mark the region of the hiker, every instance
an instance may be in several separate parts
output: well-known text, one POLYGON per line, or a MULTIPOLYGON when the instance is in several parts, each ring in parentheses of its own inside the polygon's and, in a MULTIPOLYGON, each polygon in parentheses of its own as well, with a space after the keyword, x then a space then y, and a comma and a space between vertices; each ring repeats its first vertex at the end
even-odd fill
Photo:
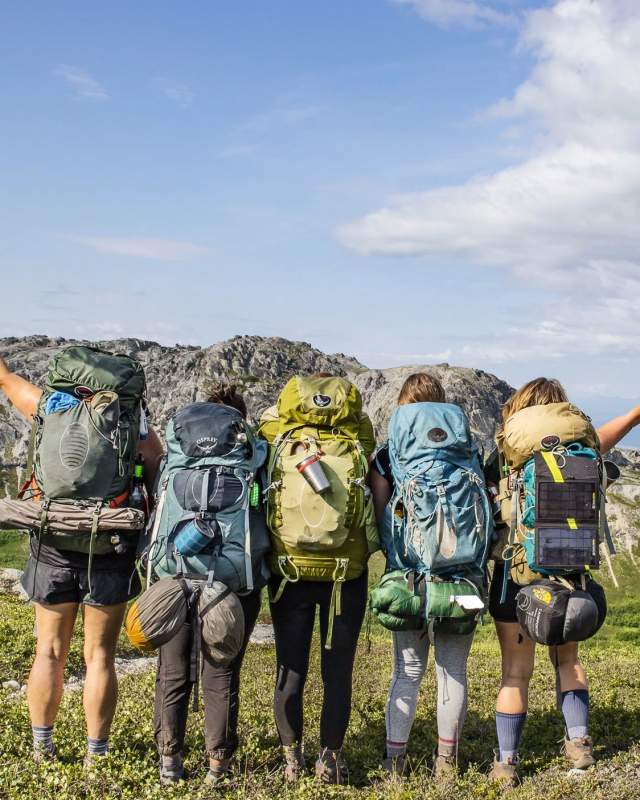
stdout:
POLYGON ((382 768, 395 777, 405 774, 407 746, 416 711, 420 686, 425 675, 429 651, 433 644, 437 682, 437 725, 438 739, 433 768, 435 778, 441 778, 457 770, 458 746, 467 711, 467 661, 486 584, 485 564, 493 529, 492 515, 475 446, 471 442, 467 421, 461 408, 446 403, 444 388, 436 376, 418 372, 407 377, 399 393, 398 407, 389 424, 389 442, 379 448, 371 465, 371 485, 388 571, 371 596, 372 609, 380 621, 393 631, 393 670, 386 707, 386 751, 382 768), (429 623, 423 612, 415 621, 396 619, 385 610, 380 612, 381 599, 387 594, 397 614, 406 592, 407 576, 418 585, 420 575, 427 601, 435 587, 444 587, 447 597, 460 594, 463 586, 477 593, 476 613, 464 624, 443 621, 429 623), (452 551, 437 565, 436 560, 446 538, 446 519, 450 519, 456 532, 459 560, 452 551), (391 536, 389 524, 400 515, 403 524, 391 536), (423 552, 414 551, 417 536, 423 544, 423 552), (466 519, 461 512, 464 507, 475 508, 466 519), (441 519, 441 496, 448 507, 441 519), (464 554, 466 537, 472 549, 464 554), (428 581, 428 575, 437 576, 437 582, 428 581))
POLYGON ((349 775, 341 753, 350 715, 353 667, 359 635, 367 604, 367 560, 379 546, 371 497, 367 486, 368 460, 375 447, 372 424, 362 410, 362 399, 356 387, 346 379, 322 373, 310 377, 296 376, 284 386, 276 406, 264 412, 259 430, 270 446, 267 486, 267 518, 273 547, 269 562, 272 574, 269 589, 270 605, 275 637, 277 669, 274 703, 275 719, 285 759, 285 780, 293 783, 306 773, 303 739, 303 697, 317 606, 319 606, 322 681, 324 690, 320 722, 320 751, 315 766, 316 777, 325 784, 346 784, 349 775))
MULTIPOLYGON (((117 702, 117 682, 114 664, 116 646, 127 602, 140 591, 140 582, 134 565, 139 529, 126 534, 81 534, 86 546, 75 536, 47 529, 30 536, 30 553, 21 583, 35 607, 36 651, 28 682, 27 695, 33 735, 33 755, 37 761, 56 758, 52 732, 63 693, 64 671, 78 610, 82 608, 85 670, 83 697, 88 735, 86 765, 107 753, 109 733, 117 702)), ((153 429, 149 428, 143 441, 138 438, 138 418, 145 413, 140 407, 144 390, 144 374, 138 361, 88 348, 74 347, 63 350, 54 360, 47 377, 45 392, 12 371, 0 357, 0 388, 19 413, 31 423, 38 414, 34 477, 27 492, 46 498, 49 485, 58 484, 58 497, 63 496, 66 479, 62 469, 55 471, 55 458, 72 460, 77 450, 66 453, 55 426, 64 423, 66 413, 83 415, 97 397, 103 404, 109 400, 110 416, 102 419, 113 421, 117 432, 122 420, 113 409, 118 407, 117 387, 126 385, 129 395, 120 397, 120 412, 130 414, 136 428, 127 451, 119 450, 119 461, 124 468, 119 481, 124 506, 136 454, 144 456, 147 483, 150 487, 163 448, 153 429), (72 395, 74 381, 64 385, 68 391, 52 391, 61 374, 82 376, 83 391, 72 395), (103 369, 102 377, 115 391, 90 393, 96 373, 94 367, 103 369), (62 369, 57 379, 51 370, 56 364, 62 369), (119 377, 110 371, 113 364, 120 372, 119 377)), ((90 429, 87 468, 94 467, 94 480, 110 479, 117 468, 112 442, 103 452, 98 444, 93 450, 90 429), (106 451, 112 454, 113 464, 101 461, 106 451)), ((101 411, 94 406, 94 421, 101 411)), ((67 434, 75 429, 67 426, 67 434)))
MULTIPOLYGON (((528 586, 547 589, 545 603, 558 591, 580 596, 584 609, 593 605, 595 617, 590 622, 581 610, 570 623, 580 629, 573 638, 588 639, 602 624, 607 611, 604 592, 584 564, 596 548, 588 539, 588 551, 582 562, 566 568, 546 568, 536 562, 545 558, 538 548, 533 549, 540 519, 560 510, 562 524, 550 531, 553 536, 557 530, 585 530, 587 535, 596 534, 599 519, 604 523, 604 504, 599 484, 604 466, 599 458, 617 444, 640 420, 640 406, 594 430, 588 417, 568 403, 566 392, 558 381, 539 377, 529 382, 511 396, 502 408, 502 428, 497 437, 499 461, 505 470, 498 469, 497 458, 490 459, 494 470, 493 480, 500 489, 502 535, 495 551, 495 563, 490 590, 490 613, 494 618, 502 655, 502 679, 496 706, 496 723, 498 744, 490 777, 511 785, 517 782, 518 752, 527 716, 529 684, 533 673, 536 642, 531 637, 544 635, 545 616, 540 617, 538 631, 520 625, 527 622, 526 608, 532 600, 528 586), (548 482, 564 482, 563 472, 572 468, 573 476, 592 473, 594 485, 587 484, 586 516, 576 523, 573 512, 563 506, 562 494, 556 496, 556 507, 540 508, 545 502, 529 490, 531 477, 535 472, 536 480, 543 480, 549 468, 548 482), (520 490, 513 488, 513 476, 522 481, 520 490), (530 531, 523 539, 519 534, 523 525, 530 531), (527 602, 516 601, 521 589, 527 602)), ((563 643, 549 647, 549 656, 556 672, 558 706, 564 716, 565 728, 562 750, 573 770, 584 770, 595 763, 592 740, 589 734, 589 689, 585 670, 579 659, 579 642, 555 637, 563 643)), ((576 491, 579 482, 575 479, 570 482, 576 491)), ((574 499, 569 509, 580 507, 574 499)))
POLYGON ((160 491, 166 494, 158 499, 157 510, 162 509, 155 538, 150 547, 150 571, 154 580, 177 576, 193 595, 192 611, 174 636, 159 649, 155 699, 155 737, 160 759, 160 783, 170 785, 186 778, 183 755, 190 694, 197 696, 200 681, 204 706, 205 738, 209 767, 205 780, 209 786, 220 787, 230 784, 232 758, 238 746, 239 682, 245 651, 261 607, 261 590, 269 578, 264 557, 270 546, 258 483, 252 480, 265 459, 267 449, 263 440, 257 440, 246 419, 247 409, 244 400, 233 385, 221 384, 214 389, 206 403, 194 403, 176 412, 167 430, 168 461, 160 476, 160 491), (236 638, 231 657, 220 657, 220 638, 236 638), (218 601, 225 597, 234 603, 224 613, 224 618, 211 622, 209 616, 223 610, 218 601), (207 628, 215 627, 213 641, 208 642, 207 628), (202 647, 201 669, 198 675, 198 648, 202 647), (248 564, 245 542, 250 542, 251 554, 248 564), (224 528, 224 539, 220 545, 219 527, 224 528), (211 544, 206 539, 213 532, 211 544))

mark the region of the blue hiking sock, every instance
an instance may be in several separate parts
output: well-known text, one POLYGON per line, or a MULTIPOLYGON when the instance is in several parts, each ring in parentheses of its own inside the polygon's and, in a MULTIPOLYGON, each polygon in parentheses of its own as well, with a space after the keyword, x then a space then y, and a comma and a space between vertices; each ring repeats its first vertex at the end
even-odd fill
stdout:
POLYGON ((95 739, 87 736, 87 751, 89 755, 96 756, 102 756, 107 755, 109 738, 108 737, 95 739))
POLYGON ((53 726, 32 726, 32 732, 34 749, 43 750, 52 753, 56 750, 53 743, 53 726))
POLYGON ((511 714, 496 712, 496 726, 499 749, 499 761, 504 762, 510 759, 512 760, 517 757, 520 742, 527 717, 527 713, 511 714))
POLYGON ((573 690, 562 693, 562 712, 565 720, 566 734, 568 739, 581 738, 588 736, 589 711, 589 695, 588 690, 573 690))

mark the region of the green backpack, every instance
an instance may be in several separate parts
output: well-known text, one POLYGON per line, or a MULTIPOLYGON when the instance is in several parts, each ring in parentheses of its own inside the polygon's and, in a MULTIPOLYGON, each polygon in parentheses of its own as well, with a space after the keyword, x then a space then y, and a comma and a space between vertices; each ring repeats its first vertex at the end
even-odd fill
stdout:
MULTIPOLYGON (((144 372, 140 363, 131 357, 85 346, 70 346, 59 352, 51 362, 45 381, 45 387, 34 419, 33 442, 33 476, 23 496, 39 500, 42 507, 39 540, 59 548, 92 554, 113 552, 124 543, 113 531, 100 533, 100 514, 103 509, 125 505, 131 483, 140 432, 140 423, 146 388, 144 372), (90 532, 66 533, 50 530, 47 521, 47 510, 52 502, 58 509, 64 504, 85 510, 91 517, 90 532)), ((129 534, 130 538, 139 536, 137 531, 129 534)))
POLYGON ((324 378, 296 376, 287 383, 279 397, 276 410, 268 410, 261 419, 260 433, 269 443, 267 486, 267 521, 272 537, 271 571, 283 579, 272 601, 277 602, 288 583, 303 580, 334 582, 327 647, 330 648, 333 616, 339 614, 342 582, 362 575, 371 554, 380 547, 370 491, 366 485, 368 456, 373 448, 373 434, 370 421, 363 413, 361 397, 356 387, 344 378, 324 378), (323 491, 315 491, 305 476, 304 462, 318 464, 326 482, 323 491))

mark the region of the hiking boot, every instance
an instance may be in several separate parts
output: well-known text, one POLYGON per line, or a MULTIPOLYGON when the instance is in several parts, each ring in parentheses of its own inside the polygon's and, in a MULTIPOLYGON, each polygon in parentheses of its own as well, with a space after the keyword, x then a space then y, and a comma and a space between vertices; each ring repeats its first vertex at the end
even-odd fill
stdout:
POLYGON ((55 746, 47 747, 41 744, 34 744, 32 752, 33 762, 40 763, 57 760, 57 755, 55 746))
POLYGON ((591 737, 587 736, 582 738, 564 739, 562 749, 566 759, 570 762, 572 769, 579 770, 585 770, 595 764, 595 758, 593 754, 593 743, 591 737))
POLYGON ((406 768, 406 759, 405 755, 396 755, 398 756, 385 757, 382 762, 382 768, 391 778, 401 778, 404 776, 406 768))
POLYGON ((348 771, 341 757, 341 750, 331 750, 328 748, 323 748, 315 765, 315 774, 317 779, 326 784, 335 784, 340 785, 348 783, 348 771))
POLYGON ((505 786, 514 787, 518 782, 518 777, 517 768, 519 764, 519 760, 517 756, 510 758, 503 762, 498 760, 498 753, 496 750, 492 768, 489 773, 488 779, 501 782, 505 786))
POLYGON ((204 780, 206 785, 210 788, 228 788, 232 780, 231 771, 228 764, 209 768, 204 780))
POLYGON ((443 755, 437 754, 434 760, 433 773, 434 779, 438 780, 445 779, 449 776, 457 774, 457 768, 455 755, 443 755))
POLYGON ((169 786, 185 779, 186 775, 182 760, 182 753, 166 756, 161 756, 160 771, 160 783, 164 786, 169 786))
POLYGON ((296 783, 307 771, 306 763, 304 757, 302 745, 300 742, 295 744, 283 746, 283 752, 285 759, 284 779, 288 783, 296 783))

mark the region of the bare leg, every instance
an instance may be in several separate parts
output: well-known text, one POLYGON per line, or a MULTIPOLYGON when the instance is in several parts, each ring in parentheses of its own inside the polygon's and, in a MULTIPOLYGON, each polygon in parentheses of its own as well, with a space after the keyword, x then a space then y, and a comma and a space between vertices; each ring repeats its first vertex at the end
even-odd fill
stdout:
POLYGON ((526 713, 528 706, 528 694, 529 684, 533 671, 535 659, 535 643, 524 634, 519 624, 496 621, 496 628, 501 648, 502 664, 502 681, 497 700, 496 710, 501 713, 510 714, 517 714, 526 713))
POLYGON ((584 669, 580 662, 578 653, 579 647, 579 643, 575 642, 571 642, 563 645, 555 646, 549 648, 549 655, 551 662, 556 670, 558 685, 558 693, 563 692, 581 690, 588 690, 588 680, 584 669))
POLYGON ((72 633, 79 605, 75 603, 64 603, 52 605, 44 605, 35 603, 37 637, 36 652, 29 678, 27 696, 32 725, 42 727, 52 726, 55 721, 63 692, 64 669, 68 655, 72 633))
POLYGON ((115 711, 117 699, 117 681, 114 663, 116 646, 126 607, 126 603, 110 606, 83 605, 84 629, 84 656, 87 669, 83 696, 88 736, 95 739, 100 739, 108 736, 115 711))

